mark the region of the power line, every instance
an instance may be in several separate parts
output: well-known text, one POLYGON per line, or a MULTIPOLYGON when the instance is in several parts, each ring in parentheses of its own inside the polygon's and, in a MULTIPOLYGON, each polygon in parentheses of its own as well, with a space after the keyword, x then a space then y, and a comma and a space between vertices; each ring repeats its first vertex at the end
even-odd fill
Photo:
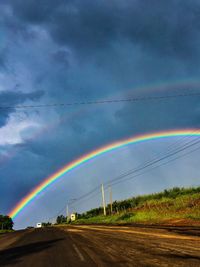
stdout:
MULTIPOLYGON (((173 149, 169 149, 171 146, 168 147, 167 152, 161 154, 161 157, 158 157, 158 156, 152 159, 142 163, 135 168, 131 169, 128 171, 124 173, 113 179, 114 180, 118 179, 117 180, 121 179, 126 176, 127 176, 136 172, 138 172, 152 165, 153 164, 158 162, 166 158, 171 156, 173 153, 177 153, 182 149, 186 146, 184 145, 188 145, 193 142, 195 141, 193 140, 190 141, 186 143, 181 147, 175 148, 173 146, 173 149)), ((108 184, 113 181, 111 179, 110 181, 105 184, 108 184)), ((195 140, 198 139, 200 138, 196 138, 195 140)))
MULTIPOLYGON (((130 180, 137 177, 149 172, 150 171, 154 169, 158 168, 165 165, 178 159, 186 156, 200 149, 200 146, 199 146, 195 148, 194 149, 187 152, 174 158, 170 159, 167 161, 155 166, 153 166, 153 163, 148 166, 144 166, 143 170, 144 169, 148 168, 146 167, 152 167, 142 172, 137 173, 129 177, 129 176, 134 173, 127 173, 123 175, 123 174, 105 183, 106 185, 105 189, 108 189, 109 186, 113 186, 120 183, 125 181, 130 180), (120 178, 120 179, 117 178, 121 177, 120 178)), ((72 203, 77 203, 84 199, 91 199, 96 191, 98 190, 97 194, 94 195, 96 196, 100 194, 100 185, 99 185, 89 192, 83 195, 72 203)), ((173 155, 171 155, 165 156, 165 158, 171 157, 172 156, 199 143, 200 143, 200 140, 197 141, 187 146, 184 146, 173 153, 173 155)), ((51 217, 51 219, 56 217, 63 211, 65 207, 59 212, 56 216, 51 217)), ((164 156, 163 158, 157 159, 156 163, 160 161, 164 160, 164 156)))
MULTIPOLYGON (((183 137, 167 147, 167 153, 166 153, 160 157, 156 157, 139 165, 139 166, 128 171, 116 177, 105 183, 106 187, 105 186, 106 190, 110 185, 115 185, 125 181, 130 180, 134 178, 142 175, 152 170, 153 169, 160 167, 174 161, 191 153, 199 149, 200 149, 200 146, 183 154, 164 162, 161 161, 163 161, 197 144, 200 143, 200 140, 196 141, 198 137, 185 143, 181 146, 174 148, 174 145, 177 144, 183 143, 183 140, 187 138, 192 137, 190 136, 186 137, 183 137), (161 164, 154 166, 154 165, 158 163, 161 162, 161 164), (173 145, 173 149, 169 149, 172 147, 173 145)), ((84 194, 78 198, 77 197, 74 201, 70 202, 74 204, 76 203, 77 204, 81 201, 90 199, 94 196, 96 196, 100 194, 100 185, 99 185, 87 193, 84 194)), ((65 208, 64 206, 57 214, 57 215, 50 218, 50 219, 54 218, 60 214, 65 208)))
POLYGON ((66 206, 66 204, 62 209, 58 210, 60 211, 56 213, 57 214, 53 216, 48 219, 48 221, 50 221, 57 217, 58 216, 65 210, 66 206))
POLYGON ((81 105, 93 105, 106 104, 110 104, 126 102, 139 102, 144 101, 161 100, 165 100, 175 98, 185 97, 189 97, 200 96, 200 93, 195 92, 193 93, 184 93, 172 95, 151 96, 140 97, 136 97, 123 99, 113 99, 105 100, 89 101, 85 101, 66 103, 56 103, 48 104, 30 105, 26 105, 6 106, 0 106, 0 109, 22 109, 41 108, 60 107, 70 106, 81 105))
POLYGON ((92 198, 93 198, 93 197, 101 194, 100 189, 100 185, 99 185, 96 187, 91 191, 87 193, 76 199, 73 203, 76 203, 76 206, 78 202, 79 204, 81 200, 82 202, 84 198, 84 200, 88 200, 92 198))
MULTIPOLYGON (((178 159, 186 156, 200 149, 200 146, 196 147, 198 148, 194 148, 194 149, 187 152, 182 155, 180 155, 174 158, 170 159, 167 161, 156 166, 154 166, 151 168, 141 173, 134 175, 130 177, 125 178, 125 179, 114 182, 109 185, 113 185, 112 186, 128 180, 130 180, 134 178, 142 175, 152 170, 160 167, 165 165, 178 159)), ((109 186, 105 187, 108 188, 108 187, 109 186)))
POLYGON ((199 140, 195 142, 188 142, 187 144, 180 148, 175 150, 172 152, 168 153, 168 154, 154 160, 141 167, 134 169, 131 171, 115 178, 106 183, 106 184, 110 184, 114 181, 123 179, 125 177, 134 173, 139 173, 137 172, 142 171, 147 168, 159 162, 164 160, 177 154, 199 143, 200 143, 200 140, 199 140))
MULTIPOLYGON (((195 148, 194 149, 187 152, 174 158, 170 159, 167 161, 156 166, 151 167, 151 168, 146 170, 146 171, 136 174, 130 177, 126 177, 130 175, 131 174, 126 174, 128 175, 124 176, 125 179, 118 180, 114 181, 114 179, 110 181, 109 180, 106 184, 105 190, 106 189, 110 186, 113 186, 122 182, 129 180, 131 180, 146 173, 147 173, 152 170, 160 167, 165 165, 178 159, 186 156, 200 149, 200 146, 199 146, 195 148), (114 182, 111 182, 112 181, 114 182)), ((99 191, 95 196, 100 194, 100 185, 97 187, 96 187, 88 193, 87 193, 83 195, 78 199, 76 199, 73 203, 79 202, 79 201, 84 199, 85 197, 88 201, 89 198, 90 200, 92 196, 93 198, 94 192, 98 190, 99 191)), ((62 209, 57 215, 50 218, 51 219, 52 219, 58 216, 64 209, 63 207, 62 209)), ((190 147, 200 142, 200 139, 197 143, 196 141, 195 144, 190 145, 190 147)), ((185 147, 184 149, 186 149, 185 147)))
MULTIPOLYGON (((106 183, 105 184, 107 189, 108 187, 108 186, 117 184, 126 180, 135 178, 136 177, 148 172, 148 171, 166 164, 184 156, 195 151, 200 148, 200 147, 197 148, 184 154, 172 159, 153 167, 152 166, 157 163, 161 162, 166 159, 171 157, 191 147, 199 143, 200 143, 200 140, 197 141, 195 140, 200 138, 195 138, 197 139, 188 142, 181 147, 174 149, 170 151, 166 154, 161 157, 156 158, 152 160, 145 162, 145 164, 140 164, 139 167, 133 169, 128 171, 123 174, 112 179, 106 183), (137 173, 135 175, 127 178, 125 177, 129 176, 135 173, 137 173), (141 173, 140 172, 142 171, 147 168, 148 168, 147 170, 141 173), (152 167, 152 168, 149 169, 149 167, 152 167)), ((75 203, 86 198, 86 199, 91 198, 91 195, 95 195, 94 194, 100 187, 98 186, 89 192, 83 195, 75 201, 73 202, 75 203)))
POLYGON ((98 186, 94 188, 90 191, 82 195, 78 198, 77 198, 71 203, 75 204, 73 203, 78 203, 84 199, 88 198, 89 197, 94 195, 95 194, 96 196, 96 192, 100 193, 99 188, 99 186, 98 186))

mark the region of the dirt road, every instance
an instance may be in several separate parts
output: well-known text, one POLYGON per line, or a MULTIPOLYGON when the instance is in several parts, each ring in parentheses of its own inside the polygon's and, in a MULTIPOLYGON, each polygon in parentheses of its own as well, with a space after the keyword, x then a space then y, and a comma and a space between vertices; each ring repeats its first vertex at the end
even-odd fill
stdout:
POLYGON ((134 227, 78 226, 70 226, 68 227, 54 227, 38 229, 34 229, 6 234, 0 236, 0 266, 39 267, 65 267, 74 266, 72 267, 91 266, 124 266, 171 266, 200 266, 200 228, 176 227, 158 229, 149 227, 134 227))

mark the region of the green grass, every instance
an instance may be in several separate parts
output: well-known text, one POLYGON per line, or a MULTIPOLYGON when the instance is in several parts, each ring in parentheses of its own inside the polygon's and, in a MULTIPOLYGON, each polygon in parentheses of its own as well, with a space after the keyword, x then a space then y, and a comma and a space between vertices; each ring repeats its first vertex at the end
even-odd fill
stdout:
POLYGON ((93 216, 86 218, 78 219, 74 224, 115 224, 138 223, 161 223, 177 221, 178 220, 186 221, 190 220, 200 224, 200 193, 196 190, 189 189, 185 189, 184 193, 172 197, 161 196, 163 197, 157 198, 158 194, 155 194, 155 198, 151 197, 145 199, 148 199, 139 203, 134 207, 125 211, 113 214, 115 215, 103 216, 104 215, 93 216))
POLYGON ((15 230, 0 230, 0 234, 9 233, 9 232, 13 232, 15 230))

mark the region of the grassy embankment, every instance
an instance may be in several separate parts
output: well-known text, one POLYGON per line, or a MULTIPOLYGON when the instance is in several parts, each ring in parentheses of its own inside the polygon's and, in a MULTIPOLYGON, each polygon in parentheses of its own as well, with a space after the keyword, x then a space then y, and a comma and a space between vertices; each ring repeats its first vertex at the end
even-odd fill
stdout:
POLYGON ((134 202, 134 207, 130 208, 125 211, 117 212, 112 215, 105 216, 101 215, 95 216, 87 216, 87 213, 85 213, 85 218, 78 219, 75 223, 78 224, 114 224, 137 223, 152 223, 150 224, 159 223, 173 223, 190 222, 194 224, 200 224, 200 187, 196 188, 181 188, 177 189, 166 190, 160 193, 136 197, 125 201, 138 200, 134 202))
POLYGON ((13 232, 15 230, 0 230, 0 234, 8 233, 9 232, 13 232))

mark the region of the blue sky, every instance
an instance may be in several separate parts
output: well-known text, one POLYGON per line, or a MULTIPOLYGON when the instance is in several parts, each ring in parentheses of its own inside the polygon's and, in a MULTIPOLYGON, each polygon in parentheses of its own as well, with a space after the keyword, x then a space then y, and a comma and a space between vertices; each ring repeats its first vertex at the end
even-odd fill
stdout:
MULTIPOLYGON (((47 0, 43 1, 23 0, 2 1, 0 3, 0 106, 12 106, 13 108, 0 110, 0 175, 1 179, 0 194, 0 213, 8 213, 16 203, 47 176, 77 157, 105 144, 137 134, 172 129, 198 128, 200 116, 199 97, 177 98, 164 101, 154 101, 103 105, 32 109, 15 109, 17 105, 29 105, 99 100, 174 94, 192 92, 199 92, 200 21, 199 16, 200 6, 199 1, 163 1, 146 0, 122 1, 94 1, 47 0)), ((32 203, 15 221, 16 227, 22 227, 51 217, 64 206, 67 199, 75 198, 89 191, 100 183, 108 180, 142 163, 145 155, 150 158, 161 152, 165 154, 168 144, 177 141, 173 139, 163 143, 159 141, 151 144, 144 144, 137 148, 133 147, 104 156, 64 177, 32 203)), ((185 158, 148 173, 133 181, 115 186, 114 197, 119 199, 137 194, 158 191, 166 187, 177 185, 198 185, 198 151, 185 158)), ((74 209, 80 212, 90 207, 100 205, 100 197, 96 196, 74 209)))

